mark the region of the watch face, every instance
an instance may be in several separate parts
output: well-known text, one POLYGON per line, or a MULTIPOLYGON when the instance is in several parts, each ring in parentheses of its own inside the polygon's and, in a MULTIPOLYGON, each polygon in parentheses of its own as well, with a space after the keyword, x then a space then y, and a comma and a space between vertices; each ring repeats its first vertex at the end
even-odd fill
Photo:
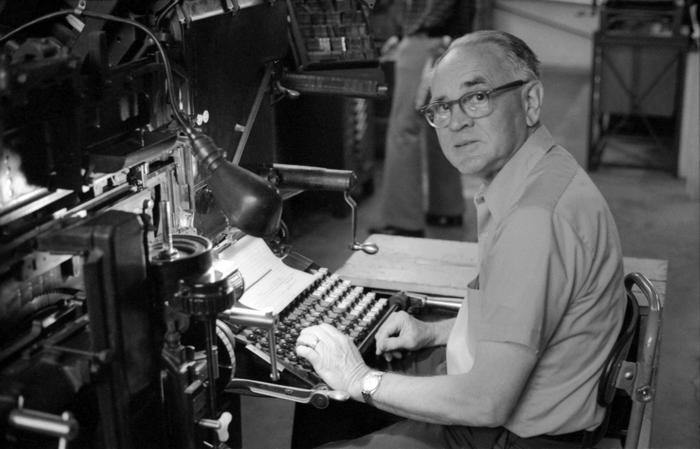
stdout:
POLYGON ((365 376, 363 380, 363 391, 370 392, 374 390, 378 387, 380 380, 380 374, 373 372, 365 376))

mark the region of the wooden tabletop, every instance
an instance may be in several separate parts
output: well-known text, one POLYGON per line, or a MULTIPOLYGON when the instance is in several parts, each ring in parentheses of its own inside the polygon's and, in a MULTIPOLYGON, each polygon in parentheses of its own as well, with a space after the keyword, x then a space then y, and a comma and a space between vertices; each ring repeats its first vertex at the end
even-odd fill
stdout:
MULTIPOLYGON (((376 243, 380 251, 374 255, 368 255, 359 251, 354 253, 337 272, 340 277, 348 280, 356 285, 385 290, 400 290, 438 296, 463 297, 466 292, 466 284, 477 275, 477 244, 468 242, 394 236, 382 234, 372 234, 365 241, 376 243)), ((667 260, 624 257, 624 273, 639 272, 647 277, 655 286, 663 303, 666 290, 667 260)))

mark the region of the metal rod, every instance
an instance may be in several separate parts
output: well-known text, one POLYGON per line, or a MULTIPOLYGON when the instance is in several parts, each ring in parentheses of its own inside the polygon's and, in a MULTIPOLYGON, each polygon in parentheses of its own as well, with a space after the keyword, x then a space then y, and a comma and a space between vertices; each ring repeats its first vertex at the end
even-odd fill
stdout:
POLYGON ((277 367, 276 340, 275 331, 274 326, 268 330, 268 335, 270 354, 270 359, 271 371, 270 376, 273 381, 278 381, 280 377, 279 372, 277 367))
POLYGON ((352 231, 351 241, 353 244, 357 242, 356 234, 357 226, 357 204, 352 197, 349 190, 344 191, 344 198, 346 202, 351 208, 351 216, 352 226, 351 233, 352 231))
POLYGON ((170 202, 166 200, 160 202, 159 206, 162 231, 162 237, 163 253, 172 254, 176 251, 173 246, 172 230, 171 219, 172 215, 170 202))
POLYGON ((237 324, 244 326, 248 326, 259 327, 267 329, 274 329, 276 319, 272 314, 252 309, 234 306, 228 309, 223 312, 227 319, 237 324))
POLYGON ((267 89, 271 77, 273 66, 272 62, 267 66, 262 80, 257 92, 256 96, 250 112, 242 135, 233 158, 232 162, 238 166, 239 163, 251 132, 261 104, 264 94, 267 89))
POLYGON ((446 299, 426 298, 426 306, 431 307, 458 311, 461 307, 462 299, 450 300, 452 299, 446 299))
POLYGON ((217 409, 216 405, 215 370, 215 364, 213 348, 215 340, 214 334, 213 319, 204 319, 206 338, 206 346, 207 368, 209 380, 208 383, 208 389, 210 408, 210 416, 215 418, 217 409))

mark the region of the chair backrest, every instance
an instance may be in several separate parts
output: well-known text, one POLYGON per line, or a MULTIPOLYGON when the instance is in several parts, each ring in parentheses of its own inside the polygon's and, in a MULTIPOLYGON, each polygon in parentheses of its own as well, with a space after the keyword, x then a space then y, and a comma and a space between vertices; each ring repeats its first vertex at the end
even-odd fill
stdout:
POLYGON ((625 449, 637 448, 639 441, 645 407, 654 398, 654 388, 655 360, 660 338, 661 314, 661 305, 659 297, 651 282, 641 273, 628 273, 624 280, 627 307, 622 328, 615 344, 607 359, 600 379, 597 399, 600 405, 606 408, 605 422, 595 431, 590 446, 594 445, 608 433, 608 426, 612 413, 624 413, 629 416, 616 416, 616 421, 626 423, 624 431, 625 449), (631 405, 615 408, 614 404, 623 392, 628 396, 627 400, 631 405), (635 293, 636 288, 644 295, 646 301, 640 304, 635 293), (644 308, 644 313, 640 313, 640 307, 644 308))
POLYGON ((599 384, 597 399, 599 404, 604 407, 611 405, 616 393, 616 383, 618 375, 622 367, 623 363, 629 356, 630 348, 639 325, 639 305, 633 293, 625 289, 626 303, 626 308, 623 323, 617 340, 606 360, 599 384))

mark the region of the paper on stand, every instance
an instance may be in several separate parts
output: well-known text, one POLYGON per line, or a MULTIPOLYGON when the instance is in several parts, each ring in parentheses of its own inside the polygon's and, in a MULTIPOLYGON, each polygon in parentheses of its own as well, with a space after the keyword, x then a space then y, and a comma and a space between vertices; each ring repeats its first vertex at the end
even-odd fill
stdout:
POLYGON ((237 268, 244 279, 244 293, 238 302, 243 305, 261 311, 271 311, 277 315, 307 287, 314 281, 314 275, 289 267, 271 251, 262 239, 249 236, 245 236, 218 254, 218 260, 214 260, 214 267, 224 273, 230 273, 237 268))

